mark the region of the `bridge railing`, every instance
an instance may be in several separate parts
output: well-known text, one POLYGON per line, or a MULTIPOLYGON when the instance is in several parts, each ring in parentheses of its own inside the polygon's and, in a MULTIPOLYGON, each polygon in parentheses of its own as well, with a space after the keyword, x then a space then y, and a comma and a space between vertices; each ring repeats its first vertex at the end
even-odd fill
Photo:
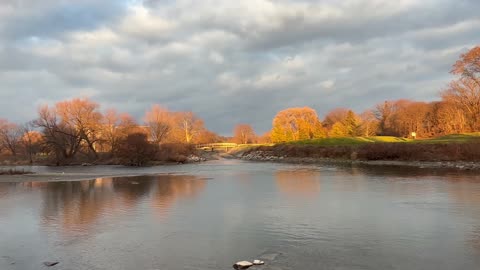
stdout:
POLYGON ((196 145, 196 148, 199 149, 220 149, 218 148, 226 149, 230 149, 234 148, 238 146, 238 144, 234 143, 210 143, 208 144, 200 144, 196 145))

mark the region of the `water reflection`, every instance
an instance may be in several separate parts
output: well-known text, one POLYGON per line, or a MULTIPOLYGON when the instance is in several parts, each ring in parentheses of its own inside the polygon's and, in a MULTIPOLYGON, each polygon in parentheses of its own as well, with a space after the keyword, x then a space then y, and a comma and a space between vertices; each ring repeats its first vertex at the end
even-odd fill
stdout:
POLYGON ((155 185, 156 189, 152 198, 152 203, 157 214, 161 218, 165 217, 168 213, 174 202, 180 199, 193 199, 200 193, 204 190, 207 182, 206 180, 200 180, 196 177, 192 176, 182 176, 181 181, 179 181, 178 177, 172 176, 164 176, 161 181, 157 181, 155 185))
POLYGON ((320 172, 316 170, 278 170, 275 174, 276 184, 279 190, 283 193, 289 196, 298 197, 312 197, 317 195, 320 191, 320 172))
POLYGON ((61 227, 64 232, 85 232, 103 217, 121 215, 125 213, 132 213, 138 209, 144 198, 151 198, 152 203, 159 211, 164 216, 175 200, 192 197, 203 190, 207 182, 196 177, 168 175, 164 176, 151 176, 106 178, 88 181, 66 182, 28 183, 23 184, 35 188, 42 188, 43 204, 42 214, 44 225, 61 227))
POLYGON ((273 254, 275 258, 267 263, 266 269, 317 269, 320 261, 324 269, 480 269, 480 183, 478 176, 468 173, 440 173, 434 170, 419 171, 403 169, 347 167, 329 167, 228 161, 224 163, 181 166, 182 172, 199 177, 169 175, 128 178, 108 178, 77 182, 35 183, 0 183, 0 269, 40 269, 43 261, 59 259, 63 269, 228 269, 234 261, 246 258, 262 258, 262 255, 273 254))

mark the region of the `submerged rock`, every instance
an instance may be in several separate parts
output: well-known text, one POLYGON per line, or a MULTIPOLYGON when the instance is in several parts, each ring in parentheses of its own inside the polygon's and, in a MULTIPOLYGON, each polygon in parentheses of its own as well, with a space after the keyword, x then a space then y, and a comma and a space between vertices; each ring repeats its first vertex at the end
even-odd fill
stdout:
POLYGON ((51 267, 56 265, 60 263, 58 262, 44 262, 43 264, 48 267, 51 267))
POLYGON ((233 266, 233 268, 238 270, 243 269, 247 269, 254 265, 254 264, 248 261, 242 261, 235 263, 233 266))

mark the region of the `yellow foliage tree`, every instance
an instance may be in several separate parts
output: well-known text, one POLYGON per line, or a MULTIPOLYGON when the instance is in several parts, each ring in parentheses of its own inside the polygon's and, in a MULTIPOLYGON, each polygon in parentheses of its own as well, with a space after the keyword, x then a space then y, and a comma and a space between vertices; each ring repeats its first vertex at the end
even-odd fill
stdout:
POLYGON ((316 112, 312 108, 306 107, 301 108, 290 108, 280 111, 275 117, 273 121, 273 127, 271 133, 271 138, 272 142, 283 142, 319 138, 325 137, 325 132, 319 120, 316 112))

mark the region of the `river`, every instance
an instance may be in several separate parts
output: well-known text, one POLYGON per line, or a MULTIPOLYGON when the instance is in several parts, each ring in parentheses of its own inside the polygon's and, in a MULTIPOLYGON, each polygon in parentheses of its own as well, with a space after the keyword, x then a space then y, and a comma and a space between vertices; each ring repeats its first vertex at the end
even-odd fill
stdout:
POLYGON ((47 269, 42 263, 46 261, 57 261, 61 263, 49 269, 111 270, 230 269, 235 261, 263 258, 267 265, 251 269, 382 269, 480 269, 480 177, 475 173, 394 167, 348 167, 259 163, 234 160, 222 160, 203 163, 135 169, 108 167, 34 168, 38 171, 63 171, 80 173, 90 171, 117 174, 143 174, 162 173, 157 176, 117 177, 81 181, 55 182, 0 182, 0 270, 47 269))

